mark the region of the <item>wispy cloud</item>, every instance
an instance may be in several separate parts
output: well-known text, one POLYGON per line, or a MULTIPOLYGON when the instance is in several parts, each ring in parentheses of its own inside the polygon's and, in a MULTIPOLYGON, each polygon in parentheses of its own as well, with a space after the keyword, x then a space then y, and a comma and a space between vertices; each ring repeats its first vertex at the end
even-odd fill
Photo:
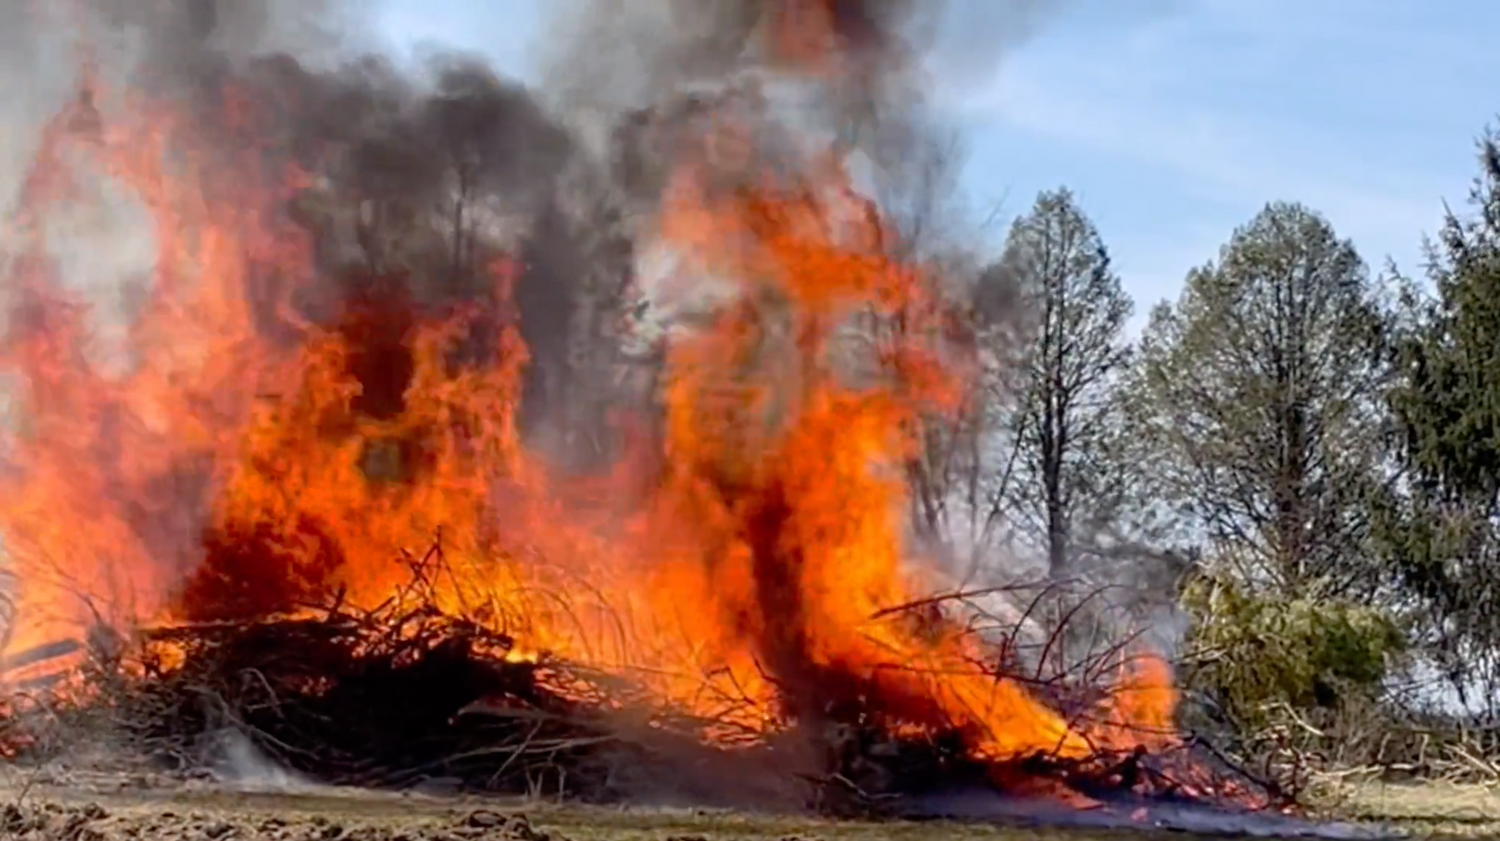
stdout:
POLYGON ((1110 207, 1121 229, 1111 237, 1122 263, 1169 275, 1145 279, 1153 295, 1167 294, 1189 266, 1214 256, 1213 246, 1269 199, 1295 199, 1321 210, 1378 265, 1388 253, 1410 268, 1416 262, 1421 236, 1438 223, 1442 199, 1461 197, 1474 170, 1471 139, 1500 106, 1488 86, 1500 70, 1500 55, 1489 48, 1482 33, 1500 30, 1500 10, 1474 0, 1432 6, 1371 0, 1327 0, 1311 4, 1287 0, 1179 0, 1168 13, 1100 26, 1086 3, 1006 64, 985 89, 961 91, 948 102, 993 141, 1014 146, 1020 137, 1032 141, 1029 160, 987 161, 982 139, 974 161, 979 171, 1019 166, 1055 171, 1049 180, 1074 184, 1110 207), (1150 189, 1140 193, 1140 172, 1150 172, 1150 189), (1190 260, 1182 251, 1189 247, 1203 250, 1190 260), (1127 182, 1136 195, 1118 194, 1127 182))
MULTIPOLYGON (((1410 271, 1417 264, 1421 236, 1439 222, 1442 199, 1460 199, 1474 170, 1472 138, 1500 107, 1491 87, 1500 70, 1500 55, 1488 43, 1500 28, 1500 4, 1469 0, 1422 4, 1395 0, 1034 0, 957 0, 935 67, 946 76, 944 102, 975 130, 969 186, 979 200, 1003 199, 1006 212, 1023 211, 1035 190, 1065 184, 1074 188, 1109 240, 1121 270, 1142 304, 1174 294, 1187 269, 1215 256, 1218 246, 1269 199, 1297 199, 1325 212, 1377 267, 1388 254, 1410 271)), ((496 0, 488 5, 461 0, 385 0, 384 30, 403 50, 429 40, 489 53, 506 73, 525 74, 545 5, 536 0, 496 0)))

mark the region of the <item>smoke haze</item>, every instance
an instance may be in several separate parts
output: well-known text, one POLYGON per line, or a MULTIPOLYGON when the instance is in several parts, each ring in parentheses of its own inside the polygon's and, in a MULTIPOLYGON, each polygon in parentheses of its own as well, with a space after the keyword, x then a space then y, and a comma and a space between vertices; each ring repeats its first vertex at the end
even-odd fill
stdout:
MULTIPOLYGON (((0 70, 31 81, 0 106, 0 201, 16 206, 44 124, 71 98, 79 98, 80 126, 112 120, 126 87, 193 108, 219 108, 225 88, 243 91, 257 106, 257 138, 266 158, 316 174, 316 183, 287 210, 316 236, 323 279, 298 302, 304 317, 317 322, 382 283, 425 303, 460 300, 484 291, 473 285, 479 244, 514 252, 521 267, 514 298, 530 354, 520 420, 530 442, 566 461, 597 465, 609 452, 605 421, 608 405, 644 400, 649 387, 620 373, 640 363, 628 351, 722 306, 722 289, 697 278, 685 291, 666 288, 674 259, 654 248, 652 226, 669 163, 700 150, 704 127, 725 114, 754 110, 769 133, 822 133, 863 163, 901 233, 928 237, 936 207, 956 192, 955 160, 939 157, 950 135, 928 98, 935 76, 957 83, 988 78, 1007 54, 1056 16, 1063 3, 1040 0, 923 2, 898 0, 835 3, 837 26, 851 70, 814 85, 793 84, 753 37, 777 3, 742 0, 558 0, 541 24, 534 88, 501 78, 478 57, 434 50, 411 69, 378 52, 368 6, 331 0, 201 0, 173 3, 81 0, 63 5, 12 4, 0 19, 0 70)), ((105 368, 130 364, 122 345, 141 279, 151 271, 156 251, 150 219, 135 195, 97 174, 80 180, 86 191, 46 219, 42 230, 7 230, 6 238, 43 235, 65 278, 105 314, 95 364, 105 368)), ((228 169, 246 144, 215 119, 204 122, 228 169)), ((758 148, 779 154, 790 146, 769 137, 758 148)))

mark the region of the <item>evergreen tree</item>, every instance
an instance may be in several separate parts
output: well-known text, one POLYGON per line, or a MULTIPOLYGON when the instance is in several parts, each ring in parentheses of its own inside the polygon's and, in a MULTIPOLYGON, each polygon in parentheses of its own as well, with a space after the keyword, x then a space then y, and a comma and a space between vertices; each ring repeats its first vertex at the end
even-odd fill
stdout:
POLYGON ((1500 648, 1500 137, 1491 132, 1480 143, 1481 172, 1471 191, 1468 216, 1449 212, 1436 242, 1429 245, 1429 273, 1435 296, 1417 303, 1417 321, 1399 346, 1400 380, 1390 400, 1401 432, 1402 454, 1410 475, 1401 497, 1392 506, 1385 534, 1394 566, 1425 608, 1417 613, 1459 691, 1480 687, 1479 698, 1492 698, 1500 680, 1496 651, 1500 648))

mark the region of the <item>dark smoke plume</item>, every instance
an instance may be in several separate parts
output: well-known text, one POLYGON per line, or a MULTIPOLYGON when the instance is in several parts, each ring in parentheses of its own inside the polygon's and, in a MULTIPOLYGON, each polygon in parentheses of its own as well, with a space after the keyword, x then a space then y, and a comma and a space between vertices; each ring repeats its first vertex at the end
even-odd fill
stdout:
MULTIPOLYGON (((287 213, 314 233, 325 279, 300 303, 314 322, 393 284, 424 305, 465 298, 479 291, 478 264, 501 250, 522 258, 516 301, 532 361, 527 371, 522 423, 534 443, 544 438, 568 455, 604 456, 605 406, 631 398, 627 365, 614 333, 633 283, 636 254, 653 239, 650 224, 668 165, 699 142, 702 125, 729 109, 759 109, 769 131, 822 132, 873 164, 877 180, 906 184, 917 149, 933 146, 924 64, 948 4, 895 0, 558 0, 544 36, 539 92, 498 77, 477 57, 437 52, 412 72, 376 51, 365 5, 335 0, 78 0, 63 4, 14 4, 4 18, 3 60, 16 74, 40 81, 8 113, 7 126, 35 129, 75 88, 81 68, 92 67, 101 89, 84 88, 85 103, 107 120, 124 85, 216 117, 199 122, 229 158, 248 147, 316 174, 320 183, 293 202, 287 213), (819 2, 831 9, 845 59, 855 68, 814 86, 787 86, 764 52, 764 27, 782 25, 819 2), (239 136, 219 116, 226 90, 235 90, 256 108, 251 137, 239 136)), ((150 261, 149 233, 126 197, 108 233, 86 230, 96 256, 69 274, 113 297, 150 261)), ((642 279, 648 319, 624 329, 647 335, 702 302, 660 306, 648 277, 642 279)), ((27 158, 0 162, 0 192, 9 200, 11 175, 27 158)))
MULTIPOLYGON (((80 69, 92 66, 102 89, 83 91, 88 105, 107 115, 124 85, 192 108, 219 109, 226 89, 236 89, 257 106, 256 147, 319 175, 321 181, 287 211, 315 233, 327 281, 303 304, 315 321, 375 285, 397 283, 420 302, 443 302, 475 293, 476 262, 497 249, 521 254, 523 268, 516 297, 533 362, 528 369, 524 426, 568 451, 602 435, 602 403, 623 398, 615 329, 632 282, 637 249, 651 240, 650 222, 666 166, 695 141, 699 126, 725 108, 761 108, 781 114, 766 124, 827 133, 872 164, 877 180, 906 185, 920 148, 932 147, 935 129, 923 94, 936 35, 959 19, 980 19, 1008 45, 1033 26, 1046 0, 1007 0, 980 13, 961 3, 867 0, 557 0, 544 33, 538 92, 499 78, 479 58, 438 52, 413 73, 378 52, 366 4, 341 0, 75 0, 60 4, 14 3, 0 17, 0 61, 15 77, 34 80, 3 112, 15 160, 0 160, 0 200, 10 201, 38 125, 76 90, 80 69), (815 87, 789 91, 765 56, 762 32, 819 3, 831 10, 845 58, 857 69, 815 87)), ((68 274, 114 295, 150 260, 139 212, 125 197, 117 201, 110 231, 86 230, 95 257, 68 274)), ((201 122, 227 154, 239 154, 248 142, 216 119, 201 122)), ((674 319, 670 306, 650 318, 674 319)))
MULTIPOLYGON (((687 301, 662 301, 648 272, 635 276, 653 246, 652 220, 670 167, 684 156, 702 156, 705 127, 729 114, 754 114, 760 157, 748 171, 724 169, 725 184, 797 163, 790 139, 822 134, 865 165, 887 217, 899 222, 897 247, 925 253, 934 218, 956 161, 939 157, 947 133, 929 101, 934 49, 953 4, 913 0, 558 0, 546 37, 539 91, 499 77, 478 57, 436 52, 413 72, 373 49, 358 0, 76 0, 57 4, 14 2, 0 16, 0 69, 32 82, 0 110, 1 149, 19 149, 14 160, 0 159, 0 199, 10 204, 40 127, 70 96, 79 98, 80 132, 109 122, 127 86, 204 116, 196 128, 225 161, 220 189, 234 190, 235 158, 253 147, 271 163, 294 164, 316 178, 284 211, 315 236, 320 280, 298 304, 305 319, 324 324, 359 306, 353 372, 363 386, 358 409, 377 418, 398 412, 411 367, 399 340, 417 307, 439 307, 488 293, 482 273, 488 259, 507 253, 520 265, 514 300, 531 361, 525 375, 521 423, 531 443, 586 466, 609 457, 607 408, 621 401, 647 405, 656 356, 623 359, 622 348, 648 346, 659 332, 722 304, 711 282, 692 284, 687 301), (847 73, 795 83, 765 51, 764 28, 787 24, 789 10, 821 4, 831 11, 847 73), (248 127, 220 119, 229 90, 254 107, 248 127), (645 314, 620 328, 624 312, 645 314)), ((72 281, 90 284, 128 316, 128 281, 150 267, 150 233, 138 206, 99 187, 111 219, 81 219, 73 228, 84 247, 63 268, 72 281)), ((1033 28, 1044 0, 997 0, 984 11, 997 38, 936 62, 980 75, 996 44, 1012 46, 1033 28)), ((1013 318, 1011 297, 977 302, 995 319, 1013 318)), ((239 609, 259 609, 252 592, 235 593, 239 609)))
MULTIPOLYGON (((393 296, 435 306, 488 291, 482 265, 500 253, 525 253, 516 299, 533 358, 527 374, 527 419, 533 432, 559 420, 565 385, 578 377, 580 329, 580 302, 595 267, 621 278, 627 273, 628 249, 586 230, 608 214, 600 177, 590 177, 572 138, 523 86, 498 77, 481 59, 453 53, 434 53, 413 73, 368 48, 374 41, 360 19, 362 4, 325 0, 193 0, 160 4, 138 0, 81 0, 68 5, 12 4, 0 24, 4 62, 16 77, 39 81, 27 90, 37 94, 7 107, 7 132, 17 133, 18 159, 0 162, 0 195, 11 204, 40 127, 70 95, 79 97, 80 126, 109 120, 123 92, 143 93, 201 117, 194 130, 225 158, 216 188, 235 191, 235 158, 254 148, 273 168, 291 164, 315 176, 315 184, 291 202, 286 214, 314 234, 322 278, 299 303, 313 322, 333 317, 351 302, 393 296), (253 116, 244 126, 223 120, 226 94, 250 104, 253 116)), ((124 197, 111 208, 113 239, 87 230, 95 260, 64 273, 92 287, 118 287, 149 268, 151 235, 138 207, 124 197)))

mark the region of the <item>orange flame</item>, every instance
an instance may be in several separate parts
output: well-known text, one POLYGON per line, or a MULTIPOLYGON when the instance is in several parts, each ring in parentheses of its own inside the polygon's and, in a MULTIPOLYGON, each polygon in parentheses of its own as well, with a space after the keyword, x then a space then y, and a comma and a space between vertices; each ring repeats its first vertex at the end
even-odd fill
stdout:
MULTIPOLYGON (((21 591, 5 654, 84 635, 86 628, 293 613, 337 593, 351 606, 376 608, 411 577, 411 560, 440 533, 447 563, 432 587, 440 607, 516 635, 522 657, 542 653, 627 675, 660 701, 757 734, 818 713, 834 697, 874 697, 890 719, 920 728, 960 727, 977 758, 1003 760, 1039 753, 1082 758, 1100 745, 1130 745, 1141 723, 1168 735, 1176 699, 1164 662, 1145 666, 1102 726, 1072 724, 1014 683, 973 666, 986 653, 958 627, 892 610, 925 594, 903 568, 904 462, 922 414, 956 404, 960 379, 937 351, 931 294, 920 273, 886 258, 880 221, 854 193, 840 160, 818 159, 796 178, 719 190, 705 161, 682 163, 662 210, 661 237, 688 257, 692 271, 732 278, 741 293, 708 330, 676 341, 669 351, 663 474, 624 520, 580 502, 519 445, 513 416, 526 355, 508 307, 510 268, 501 260, 492 267, 493 296, 455 311, 431 312, 387 294, 349 305, 331 327, 298 316, 297 296, 319 285, 310 239, 279 210, 307 176, 268 168, 253 149, 227 161, 170 108, 137 103, 129 119, 85 140, 67 131, 76 114, 60 114, 45 139, 23 204, 32 248, 13 261, 11 327, 4 349, 19 411, 0 481, 0 531, 21 591), (148 301, 130 323, 128 372, 102 373, 88 359, 95 324, 87 302, 64 288, 45 254, 45 213, 69 196, 67 154, 79 155, 136 192, 153 216, 158 251, 148 301), (900 337, 876 349, 873 370, 852 371, 843 329, 859 314, 903 319, 900 337), (491 338, 473 353, 476 324, 491 338)), ((831 4, 792 4, 821 24, 774 27, 780 56, 799 64, 830 53, 831 4)), ((253 110, 235 99, 226 120, 253 126, 253 110)))

